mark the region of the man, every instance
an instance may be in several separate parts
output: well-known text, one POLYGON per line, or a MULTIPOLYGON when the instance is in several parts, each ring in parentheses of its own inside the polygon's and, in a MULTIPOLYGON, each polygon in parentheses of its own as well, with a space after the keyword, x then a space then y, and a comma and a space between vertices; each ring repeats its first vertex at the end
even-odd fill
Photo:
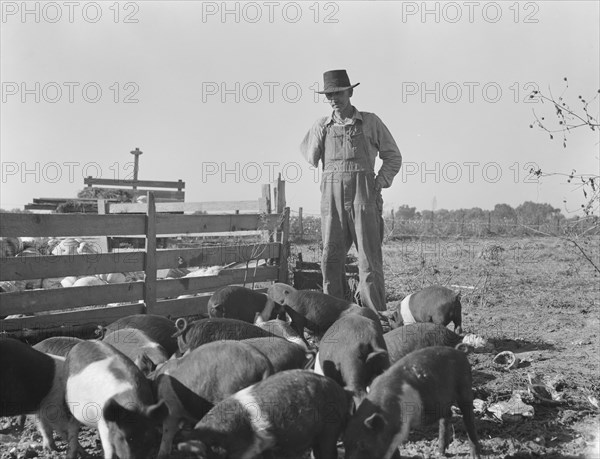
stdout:
POLYGON ((390 187, 402 164, 401 154, 389 130, 375 114, 359 111, 349 103, 354 89, 359 83, 351 85, 346 70, 332 70, 324 73, 324 90, 317 93, 325 94, 333 109, 333 114, 318 120, 305 136, 300 148, 307 161, 315 167, 321 162, 323 168, 321 210, 323 247, 322 266, 324 292, 340 298, 344 298, 345 268, 346 255, 353 242, 358 250, 359 290, 363 305, 377 311, 386 310, 382 255, 383 223, 382 215, 383 201, 380 189, 390 187), (374 171, 375 159, 378 153, 383 163, 376 176, 374 171))

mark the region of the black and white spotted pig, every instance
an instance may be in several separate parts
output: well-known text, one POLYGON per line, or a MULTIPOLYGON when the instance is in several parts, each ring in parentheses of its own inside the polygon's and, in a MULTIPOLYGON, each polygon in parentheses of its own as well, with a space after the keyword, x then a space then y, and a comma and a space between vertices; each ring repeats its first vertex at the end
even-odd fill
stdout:
POLYGON ((41 352, 60 356, 65 357, 72 348, 77 344, 83 340, 75 337, 63 336, 57 336, 53 337, 50 337, 34 345, 33 348, 41 352))
POLYGON ((474 424, 471 367, 464 353, 449 347, 429 347, 412 352, 394 364, 383 374, 375 379, 366 398, 349 421, 344 436, 345 459, 399 459, 398 446, 407 440, 410 430, 414 427, 439 421, 439 453, 443 455, 452 435, 448 425, 452 414, 451 405, 456 401, 462 413, 471 448, 471 458, 479 458, 480 448, 474 424))
MULTIPOLYGON (((315 333, 319 339, 333 323, 343 315, 363 309, 367 309, 346 300, 340 299, 321 292, 310 290, 298 290, 286 284, 276 283, 269 287, 267 294, 277 303, 285 307, 286 312, 291 318, 293 327, 302 337, 305 327, 315 333)), ((370 314, 375 321, 379 321, 377 314, 373 311, 366 312, 362 311, 363 314, 370 314)))
POLYGON ((405 325, 390 331, 383 336, 386 343, 391 365, 413 351, 427 347, 434 346, 445 346, 454 347, 463 341, 461 337, 443 325, 428 322, 405 325))
POLYGON ((356 314, 349 314, 339 319, 328 329, 320 343, 315 366, 315 372, 330 377, 347 390, 353 393, 355 406, 359 405, 367 394, 367 388, 375 377, 384 372, 390 365, 386 344, 382 333, 370 319, 356 314))
POLYGON ((262 320, 267 321, 275 318, 281 312, 281 308, 265 294, 246 287, 238 286, 226 286, 216 291, 209 299, 207 308, 209 317, 227 318, 240 320, 254 324, 255 314, 260 314, 262 320))
POLYGON ((183 354, 188 350, 194 349, 204 344, 215 341, 224 340, 240 340, 259 337, 274 337, 276 336, 250 323, 234 319, 220 318, 214 318, 202 319, 188 324, 185 319, 181 318, 176 321, 178 332, 174 335, 177 339, 180 353, 183 354))
POLYGON ((244 388, 269 377, 273 372, 273 368, 268 358, 251 345, 241 341, 219 341, 202 345, 180 358, 169 361, 151 376, 154 380, 154 388, 158 398, 165 401, 169 409, 169 415, 163 420, 163 433, 158 458, 164 459, 170 456, 173 439, 178 430, 181 421, 186 420, 196 423, 217 403, 244 388))
POLYGON ((307 370, 289 370, 274 375, 229 397, 217 405, 197 424, 192 432, 186 435, 187 441, 178 445, 180 450, 202 452, 211 447, 220 447, 226 450, 228 459, 244 459, 257 458, 263 452, 269 452, 274 457, 299 455, 312 447, 315 459, 337 459, 336 442, 343 430, 349 410, 349 398, 342 388, 330 379, 307 370))
POLYGON ((154 430, 168 414, 167 405, 162 401, 156 403, 152 391, 151 384, 129 358, 108 344, 97 341, 86 341, 75 345, 66 358, 66 402, 73 416, 84 425, 97 428, 104 452, 105 459, 146 459, 154 434, 154 430))
POLYGON ((0 416, 12 416, 37 413, 37 426, 43 438, 43 446, 47 449, 57 450, 53 437, 53 430, 56 430, 63 439, 68 442, 67 457, 73 459, 83 450, 78 441, 79 425, 69 412, 65 404, 65 378, 64 371, 65 361, 64 357, 45 354, 15 339, 7 338, 0 338, 0 416))
POLYGON ((104 336, 112 332, 127 328, 130 329, 137 329, 142 331, 153 341, 161 345, 167 352, 169 356, 173 354, 178 350, 177 341, 173 336, 177 331, 174 322, 163 316, 150 314, 136 314, 119 319, 105 327, 104 336))
POLYGON ((273 366, 274 372, 279 372, 294 369, 306 369, 310 368, 314 365, 315 357, 314 352, 307 351, 305 347, 281 338, 261 337, 263 338, 253 338, 241 341, 254 347, 262 353, 269 359, 273 366))
POLYGON ((149 338, 146 333, 140 330, 131 328, 124 328, 109 333, 101 340, 112 346, 130 358, 136 365, 145 374, 153 370, 159 365, 165 362, 169 359, 169 354, 162 346, 149 338))
POLYGON ((434 285, 425 288, 413 294, 409 295, 403 299, 393 317, 395 323, 394 328, 399 326, 406 325, 417 322, 431 322, 447 326, 450 322, 454 322, 454 331, 458 334, 462 334, 462 316, 461 295, 448 288, 434 285))

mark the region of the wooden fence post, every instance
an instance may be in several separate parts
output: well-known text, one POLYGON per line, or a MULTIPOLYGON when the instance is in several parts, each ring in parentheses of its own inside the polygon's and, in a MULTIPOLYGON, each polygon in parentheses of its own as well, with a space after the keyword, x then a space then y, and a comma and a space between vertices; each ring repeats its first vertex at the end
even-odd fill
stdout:
POLYGON ((303 208, 299 206, 298 217, 299 237, 299 241, 302 242, 303 238, 303 208))
POLYGON ((286 284, 288 280, 288 262, 289 240, 290 211, 289 207, 286 207, 285 186, 285 182, 281 178, 281 174, 279 174, 274 189, 274 198, 276 206, 276 212, 282 219, 282 220, 276 235, 276 241, 281 242, 281 251, 279 259, 279 272, 278 281, 286 284))
POLYGON ((147 204, 145 240, 145 259, 144 268, 145 272, 144 291, 144 300, 146 307, 146 313, 151 313, 157 302, 156 296, 157 274, 156 246, 157 242, 156 237, 156 213, 154 193, 148 191, 147 196, 147 204))
POLYGON ((279 282, 284 283, 288 283, 289 273, 288 261, 289 245, 290 212, 290 207, 286 207, 283 212, 282 217, 283 219, 281 227, 280 239, 281 245, 281 250, 279 260, 279 274, 278 278, 279 282))
POLYGON ((275 184, 276 185, 274 189, 275 195, 276 213, 281 214, 284 210, 286 206, 285 186, 285 182, 281 178, 281 174, 279 174, 277 180, 275 184))
MULTIPOLYGON (((110 252, 109 238, 106 236, 98 237, 98 242, 101 253, 106 253, 110 252)), ((103 199, 98 199, 97 204, 98 214, 104 215, 108 213, 107 211, 108 203, 103 199)))
MULTIPOLYGON (((270 184, 262 185, 262 196, 260 199, 260 205, 259 205, 261 213, 271 214, 272 210, 271 203, 271 188, 270 184)), ((261 236, 262 242, 271 242, 272 238, 268 230, 263 231, 261 236)))

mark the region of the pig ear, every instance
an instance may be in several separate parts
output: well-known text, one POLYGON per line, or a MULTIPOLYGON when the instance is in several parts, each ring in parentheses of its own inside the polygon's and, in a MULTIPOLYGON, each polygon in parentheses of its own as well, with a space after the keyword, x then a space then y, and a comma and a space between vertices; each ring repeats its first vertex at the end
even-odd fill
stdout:
POLYGON ((163 399, 156 404, 151 406, 146 409, 146 414, 149 418, 157 423, 162 422, 169 414, 169 410, 167 405, 163 399))
POLYGON ((117 422, 118 420, 122 420, 127 413, 127 410, 117 402, 114 398, 110 398, 106 403, 103 409, 103 417, 106 421, 113 422, 117 422))
POLYGON ((348 412, 350 416, 354 415, 357 410, 357 406, 354 399, 354 392, 350 390, 347 389, 343 389, 346 397, 348 412))
POLYGON ((383 373, 390 365, 388 352, 384 350, 376 350, 370 353, 369 353, 366 359, 366 363, 371 370, 376 374, 383 373))
POLYGON ((262 317, 260 312, 256 312, 255 314, 254 323, 255 325, 259 325, 264 323, 265 322, 263 318, 262 317))
POLYGON ((383 430, 386 424, 386 422, 383 416, 377 413, 375 413, 370 416, 364 420, 364 425, 369 429, 373 430, 377 432, 383 430))

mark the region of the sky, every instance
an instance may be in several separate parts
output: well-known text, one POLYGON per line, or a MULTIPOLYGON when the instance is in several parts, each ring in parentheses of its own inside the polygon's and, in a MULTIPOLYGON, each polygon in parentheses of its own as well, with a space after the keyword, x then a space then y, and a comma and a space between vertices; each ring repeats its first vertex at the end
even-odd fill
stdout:
POLYGON ((317 118, 331 114, 331 108, 314 91, 323 87, 323 71, 345 68, 356 87, 351 102, 358 110, 376 113, 392 133, 405 161, 391 187, 383 191, 385 210, 408 204, 420 210, 472 208, 492 209, 499 202, 515 207, 525 201, 548 203, 567 212, 576 211, 584 200, 580 190, 561 176, 533 177, 530 168, 556 173, 599 173, 599 130, 573 129, 564 149, 560 132, 551 140, 548 133, 530 126, 538 115, 551 125, 556 121, 552 105, 527 98, 534 88, 563 99, 580 112, 579 95, 590 102, 590 114, 598 116, 600 80, 600 1, 333 2, 198 2, 194 1, 86 2, 6 2, 2 3, 0 62, 2 97, 0 129, 0 208, 19 208, 39 197, 75 197, 86 176, 115 179, 132 179, 132 149, 141 148, 139 180, 185 181, 186 202, 248 200, 260 197, 261 185, 273 181, 280 172, 286 181, 287 204, 294 211, 303 206, 305 215, 319 214, 319 174, 300 156, 299 143, 317 118))

